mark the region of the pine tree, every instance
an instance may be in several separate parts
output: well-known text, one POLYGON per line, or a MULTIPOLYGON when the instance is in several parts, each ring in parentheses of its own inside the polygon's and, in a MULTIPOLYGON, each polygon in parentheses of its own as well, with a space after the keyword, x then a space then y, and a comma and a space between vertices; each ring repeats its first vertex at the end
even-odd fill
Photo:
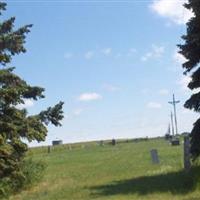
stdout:
MULTIPOLYGON (((61 126, 60 121, 63 117, 63 110, 62 112, 63 101, 53 107, 49 107, 47 110, 43 111, 36 115, 28 115, 27 109, 18 109, 18 104, 24 104, 27 99, 37 100, 44 97, 44 89, 36 86, 31 86, 14 73, 15 68, 9 66, 12 60, 12 57, 17 54, 26 52, 24 45, 27 33, 29 33, 32 25, 26 25, 14 31, 14 26, 15 18, 13 17, 0 23, 0 180, 6 180, 7 183, 12 184, 12 187, 17 187, 17 180, 23 180, 24 175, 21 169, 21 164, 28 149, 28 147, 24 140, 25 139, 30 142, 33 141, 44 141, 47 134, 47 125, 51 123, 56 126, 61 126)), ((0 2, 0 16, 5 9, 6 11, 6 3, 0 2)))
MULTIPOLYGON (((189 0, 187 4, 184 4, 186 8, 191 10, 194 14, 194 15, 186 25, 187 27, 186 35, 182 36, 183 39, 185 43, 182 45, 178 45, 180 48, 180 53, 188 60, 183 64, 183 68, 185 69, 185 74, 189 74, 191 76, 191 80, 188 86, 191 90, 198 89, 200 88, 200 65, 199 67, 200 59, 200 1, 198 0, 189 0)), ((200 117, 194 124, 193 128, 190 135, 191 139, 191 152, 193 160, 197 160, 195 159, 200 156, 200 117)), ((192 94, 190 98, 185 102, 184 106, 189 109, 193 110, 197 112, 200 112, 200 91, 196 92, 192 94)))

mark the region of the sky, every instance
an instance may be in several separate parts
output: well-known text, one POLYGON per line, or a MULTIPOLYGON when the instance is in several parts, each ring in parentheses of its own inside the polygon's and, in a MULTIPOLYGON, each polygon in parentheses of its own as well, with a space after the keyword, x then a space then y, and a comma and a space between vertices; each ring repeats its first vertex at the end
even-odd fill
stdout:
POLYGON ((14 57, 12 63, 16 68, 15 72, 31 85, 44 87, 46 98, 38 101, 27 100, 24 105, 19 105, 19 108, 27 108, 30 115, 35 114, 46 108, 55 104, 61 100, 65 102, 64 109, 64 119, 61 127, 48 126, 49 131, 45 142, 28 144, 32 146, 43 145, 50 145, 52 140, 59 139, 66 143, 117 138, 128 138, 165 136, 170 120, 170 113, 173 107, 167 102, 172 100, 172 93, 180 102, 177 106, 177 117, 179 133, 191 130, 197 116, 194 112, 184 109, 183 104, 188 99, 192 92, 187 89, 187 84, 190 78, 183 75, 182 63, 186 60, 178 52, 177 44, 183 43, 181 37, 185 32, 186 28, 185 24, 193 14, 182 6, 185 0, 113 0, 86 0, 79 1, 59 0, 34 0, 15 0, 7 2, 7 10, 3 14, 2 19, 6 19, 12 16, 16 16, 16 28, 26 24, 34 24, 27 37, 25 46, 28 52, 14 57))

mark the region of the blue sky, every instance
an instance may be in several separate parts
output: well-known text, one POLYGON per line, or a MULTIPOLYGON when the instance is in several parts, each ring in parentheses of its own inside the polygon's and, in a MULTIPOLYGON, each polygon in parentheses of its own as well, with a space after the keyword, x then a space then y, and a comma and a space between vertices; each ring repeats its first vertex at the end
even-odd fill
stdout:
MULTIPOLYGON (((12 65, 16 66, 16 72, 32 85, 37 85, 46 88, 45 94, 46 98, 37 102, 27 101, 25 105, 18 105, 28 109, 30 114, 35 113, 62 100, 65 104, 64 109, 65 117, 60 128, 49 127, 48 140, 38 145, 46 145, 56 138, 61 139, 66 143, 71 142, 117 138, 151 137, 165 134, 170 119, 169 115, 172 108, 167 102, 172 99, 172 94, 175 93, 177 98, 182 102, 177 105, 178 128, 180 132, 191 130, 193 122, 198 117, 192 112, 188 111, 183 108, 184 101, 192 94, 186 87, 189 78, 184 76, 181 64, 185 60, 177 52, 176 45, 182 42, 180 37, 185 31, 185 24, 192 14, 181 6, 185 1, 174 0, 122 1, 37 1, 17 1, 7 1, 8 7, 2 18, 7 18, 11 16, 16 16, 16 27, 26 24, 35 24, 28 35, 26 45, 27 53, 16 56, 13 60, 12 65)), ((30 145, 37 145, 35 142, 30 145)))

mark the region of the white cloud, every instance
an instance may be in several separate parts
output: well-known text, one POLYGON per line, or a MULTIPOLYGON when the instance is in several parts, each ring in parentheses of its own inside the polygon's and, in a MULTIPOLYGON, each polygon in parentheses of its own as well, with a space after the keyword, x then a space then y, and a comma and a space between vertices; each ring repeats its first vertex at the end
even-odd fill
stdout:
POLYGON ((200 92, 200 89, 198 88, 191 90, 188 88, 188 85, 192 78, 189 76, 183 76, 177 81, 177 85, 179 85, 182 92, 187 95, 187 94, 191 94, 189 95, 194 94, 200 92))
POLYGON ((82 108, 77 108, 79 109, 75 109, 73 112, 73 115, 78 116, 82 113, 84 109, 82 108))
POLYGON ((121 58, 122 56, 122 54, 121 53, 117 53, 115 57, 116 58, 121 58))
POLYGON ((147 53, 143 56, 141 58, 142 61, 146 61, 153 56, 152 55, 152 54, 153 53, 149 52, 147 53))
POLYGON ((149 102, 147 105, 148 108, 152 108, 159 109, 163 106, 159 103, 157 102, 149 102))
POLYGON ((159 94, 162 95, 168 95, 169 93, 170 92, 166 89, 161 89, 160 91, 159 89, 159 94))
POLYGON ((31 107, 35 104, 34 103, 32 100, 28 99, 24 99, 24 104, 19 104, 15 107, 19 109, 24 109, 30 107, 31 107))
POLYGON ((183 108, 181 110, 181 114, 193 114, 194 112, 189 109, 183 108))
POLYGON ((154 57, 161 57, 164 52, 165 48, 162 46, 157 46, 153 44, 152 46, 153 52, 154 57))
POLYGON ((154 0, 150 6, 151 9, 159 15, 170 20, 170 22, 172 22, 176 24, 185 24, 193 15, 193 13, 184 7, 183 8, 183 4, 187 2, 187 0, 154 0))
POLYGON ((178 54, 178 49, 175 49, 173 56, 173 60, 178 64, 182 64, 181 65, 187 61, 187 60, 184 56, 179 53, 178 54))
POLYGON ((131 56, 135 54, 137 52, 135 48, 130 48, 128 52, 127 56, 131 56))
POLYGON ((89 51, 87 52, 86 52, 84 56, 86 60, 87 58, 88 60, 92 58, 94 56, 94 52, 93 51, 89 51))
POLYGON ((69 119, 69 115, 68 114, 64 114, 64 119, 66 119, 64 120, 69 119))
POLYGON ((120 90, 120 87, 109 84, 104 84, 103 87, 106 91, 114 92, 120 90))
POLYGON ((144 89, 142 89, 141 92, 142 94, 146 95, 150 93, 150 90, 146 88, 144 89))
POLYGON ((103 54, 107 56, 111 54, 112 50, 111 48, 105 48, 107 49, 103 49, 102 52, 103 54))
POLYGON ((69 53, 65 53, 64 56, 64 58, 69 59, 73 56, 73 54, 68 52, 69 53))
POLYGON ((177 83, 181 88, 182 91, 189 91, 189 88, 187 87, 190 81, 191 81, 191 77, 187 76, 182 76, 180 80, 178 81, 177 82, 177 83))
POLYGON ((134 53, 136 52, 136 49, 135 48, 131 48, 130 47, 129 52, 134 53))
POLYGON ((151 51, 148 52, 143 56, 141 58, 142 61, 146 61, 152 58, 158 58, 162 57, 163 54, 165 50, 164 46, 158 46, 154 44, 153 43, 151 51))
POLYGON ((85 93, 81 94, 78 98, 79 101, 89 101, 98 100, 102 99, 102 96, 100 94, 96 93, 85 93))

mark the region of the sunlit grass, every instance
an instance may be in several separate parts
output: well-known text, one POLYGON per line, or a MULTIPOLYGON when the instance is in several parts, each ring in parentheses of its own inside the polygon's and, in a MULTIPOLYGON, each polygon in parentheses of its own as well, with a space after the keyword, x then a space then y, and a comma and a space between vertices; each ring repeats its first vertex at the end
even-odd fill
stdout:
POLYGON ((77 144, 73 146, 71 151, 67 144, 53 149, 49 155, 47 152, 47 147, 34 149, 29 152, 29 156, 37 160, 43 160, 49 165, 46 170, 44 179, 34 187, 10 198, 10 200, 89 200, 93 199, 100 200, 124 200, 145 199, 156 200, 161 199, 190 200, 196 200, 200 199, 199 182, 200 172, 199 168, 195 168, 191 173, 187 174, 183 171, 182 145, 174 147, 170 146, 164 139, 156 139, 147 141, 137 142, 129 141, 129 143, 121 143, 114 146, 108 145, 100 146, 95 143, 77 144), (153 148, 157 148, 160 160, 160 164, 156 165, 151 163, 150 150, 153 148))

